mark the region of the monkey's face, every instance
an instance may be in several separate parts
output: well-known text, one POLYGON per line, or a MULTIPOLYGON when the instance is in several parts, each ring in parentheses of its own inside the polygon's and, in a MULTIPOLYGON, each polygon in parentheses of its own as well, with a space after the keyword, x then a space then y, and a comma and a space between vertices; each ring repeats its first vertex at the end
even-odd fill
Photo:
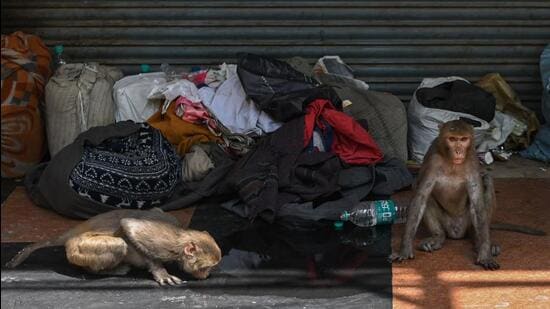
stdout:
POLYGON ((462 164, 465 162, 469 147, 471 146, 471 135, 453 135, 455 134, 447 136, 445 141, 448 149, 449 150, 449 154, 452 160, 453 164, 462 164))
POLYGON ((461 120, 454 120, 445 123, 439 126, 440 130, 440 134, 438 140, 438 148, 440 153, 453 164, 458 165, 463 164, 466 160, 471 147, 473 146, 473 135, 474 131, 471 125, 461 120))
POLYGON ((200 232, 195 234, 195 239, 184 246, 183 254, 180 266, 183 270, 198 279, 204 279, 208 277, 211 271, 221 260, 221 251, 213 238, 206 232, 200 232))
POLYGON ((197 254, 194 258, 188 259, 184 259, 180 264, 181 268, 186 272, 190 274, 197 279, 206 279, 210 274, 213 268, 218 264, 221 259, 216 259, 212 256, 207 254, 197 254))

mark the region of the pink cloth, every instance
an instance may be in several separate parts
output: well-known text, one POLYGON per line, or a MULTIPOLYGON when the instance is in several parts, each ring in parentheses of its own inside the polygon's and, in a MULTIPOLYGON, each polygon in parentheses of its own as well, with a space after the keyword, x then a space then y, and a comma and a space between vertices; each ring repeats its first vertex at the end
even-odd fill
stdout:
POLYGON ((219 131, 217 126, 216 121, 209 113, 205 107, 200 103, 195 103, 183 96, 179 96, 173 103, 176 105, 175 110, 177 116, 190 123, 199 124, 203 124, 210 128, 213 133, 219 131))

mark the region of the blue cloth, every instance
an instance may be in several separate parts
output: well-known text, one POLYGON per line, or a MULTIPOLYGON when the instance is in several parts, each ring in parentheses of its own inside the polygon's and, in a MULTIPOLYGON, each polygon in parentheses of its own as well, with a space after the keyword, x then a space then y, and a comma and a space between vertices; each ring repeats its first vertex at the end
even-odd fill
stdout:
POLYGON ((334 139, 334 131, 332 127, 325 119, 320 119, 323 125, 323 129, 316 124, 314 128, 314 133, 308 145, 306 146, 305 151, 309 153, 314 152, 332 152, 332 146, 334 139), (320 144, 315 138, 315 131, 319 135, 321 139, 320 144))
POLYGON ((543 125, 537 134, 532 144, 526 149, 520 152, 520 156, 530 159, 537 160, 548 163, 550 162, 550 123, 545 123, 547 124, 543 125))

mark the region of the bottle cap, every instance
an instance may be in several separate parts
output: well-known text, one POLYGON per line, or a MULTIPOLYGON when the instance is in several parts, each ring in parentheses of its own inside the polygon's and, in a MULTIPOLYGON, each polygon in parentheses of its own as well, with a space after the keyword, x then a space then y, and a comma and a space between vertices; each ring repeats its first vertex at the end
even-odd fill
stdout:
POLYGON ((58 45, 54 46, 54 51, 57 55, 62 54, 64 50, 64 46, 62 45, 58 45))
POLYGON ((344 211, 340 216, 340 220, 347 221, 350 219, 350 213, 348 211, 344 211))
POLYGON ((147 73, 151 71, 151 69, 149 65, 147 64, 141 64, 140 66, 142 74, 143 73, 147 73))
POLYGON ((334 229, 337 231, 339 231, 343 229, 344 223, 343 221, 335 221, 333 224, 334 229))

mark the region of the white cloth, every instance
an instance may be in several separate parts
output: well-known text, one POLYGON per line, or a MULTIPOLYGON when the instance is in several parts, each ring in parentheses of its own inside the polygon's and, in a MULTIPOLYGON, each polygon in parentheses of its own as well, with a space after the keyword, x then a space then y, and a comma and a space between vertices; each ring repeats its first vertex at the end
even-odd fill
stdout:
POLYGON ((246 94, 234 69, 228 71, 226 80, 218 87, 212 100, 210 102, 208 97, 210 90, 199 91, 199 95, 203 98, 203 103, 218 120, 233 133, 244 134, 252 134, 261 135, 265 132, 269 133, 279 128, 283 124, 273 120, 270 116, 260 111, 252 101, 247 99, 246 94))
POLYGON ((154 87, 166 83, 165 73, 160 72, 153 73, 145 73, 137 75, 127 76, 116 82, 113 88, 113 96, 116 107, 115 117, 117 121, 132 120, 136 122, 144 122, 156 112, 157 112, 162 101, 158 100, 152 100, 148 99, 148 95, 154 87))
POLYGON ((227 78, 229 72, 235 72, 236 70, 236 66, 237 65, 224 63, 219 66, 219 70, 208 70, 208 71, 205 78, 205 82, 209 87, 216 88, 220 86, 227 78))
POLYGON ((198 91, 198 94, 204 106, 209 106, 211 105, 216 92, 217 91, 213 88, 207 86, 203 86, 205 87, 201 87, 198 91))

